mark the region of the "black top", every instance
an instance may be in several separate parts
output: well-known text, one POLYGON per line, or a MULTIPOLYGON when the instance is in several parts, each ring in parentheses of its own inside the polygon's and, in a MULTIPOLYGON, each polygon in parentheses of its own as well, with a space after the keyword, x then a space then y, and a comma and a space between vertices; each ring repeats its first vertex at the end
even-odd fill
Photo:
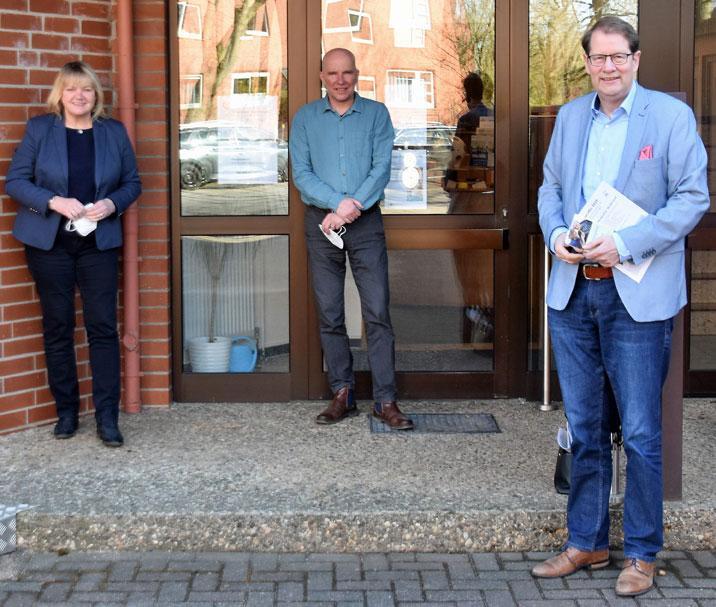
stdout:
POLYGON ((68 197, 75 198, 84 204, 94 202, 96 187, 94 182, 95 168, 95 156, 92 129, 76 129, 66 128, 67 138, 68 164, 68 197))

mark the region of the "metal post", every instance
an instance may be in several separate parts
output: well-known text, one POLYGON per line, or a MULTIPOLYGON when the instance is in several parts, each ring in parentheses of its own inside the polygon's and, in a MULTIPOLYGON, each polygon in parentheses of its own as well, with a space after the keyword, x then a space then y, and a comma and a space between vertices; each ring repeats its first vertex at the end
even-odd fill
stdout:
POLYGON ((550 402, 550 382, 551 368, 550 343, 548 321, 547 290, 549 274, 550 254, 548 247, 544 246, 544 273, 543 280, 544 284, 543 295, 543 390, 543 401, 540 407, 540 411, 553 411, 558 407, 550 402))
POLYGON ((623 503, 624 497, 622 493, 620 493, 620 478, 621 474, 620 465, 621 441, 618 440, 616 435, 612 434, 612 478, 609 502, 611 506, 617 506, 623 503))

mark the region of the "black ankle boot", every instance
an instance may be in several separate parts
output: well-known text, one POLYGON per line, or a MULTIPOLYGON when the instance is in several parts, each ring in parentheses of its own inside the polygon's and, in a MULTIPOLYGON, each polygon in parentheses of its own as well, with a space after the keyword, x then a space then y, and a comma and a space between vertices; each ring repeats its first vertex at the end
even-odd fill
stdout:
POLYGON ((97 422, 97 434, 106 447, 119 447, 123 446, 124 440, 122 435, 116 423, 117 422, 107 422, 103 423, 97 422))
POLYGON ((59 418, 54 428, 53 432, 55 439, 68 439, 74 436, 78 427, 78 419, 75 417, 69 416, 65 416, 59 418))

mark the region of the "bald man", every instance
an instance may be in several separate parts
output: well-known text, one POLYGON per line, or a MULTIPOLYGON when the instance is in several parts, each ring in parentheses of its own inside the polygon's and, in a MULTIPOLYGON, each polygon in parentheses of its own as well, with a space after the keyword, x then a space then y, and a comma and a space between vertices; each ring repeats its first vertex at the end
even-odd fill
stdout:
POLYGON ((389 179, 394 132, 387 108, 381 103, 360 97, 354 90, 359 74, 353 53, 337 47, 325 53, 320 76, 327 92, 326 97, 303 106, 294 116, 290 138, 290 151, 293 180, 306 206, 305 230, 315 297, 319 315, 321 340, 333 396, 332 403, 316 417, 317 424, 333 424, 359 413, 353 393, 354 385, 353 361, 345 323, 344 292, 347 254, 360 296, 362 313, 366 329, 374 400, 373 415, 397 431, 413 429, 413 422, 400 411, 396 402, 394 339, 389 312, 389 294, 387 253, 382 219, 379 206, 389 179), (342 238, 342 248, 334 244, 336 231, 345 228, 342 238))

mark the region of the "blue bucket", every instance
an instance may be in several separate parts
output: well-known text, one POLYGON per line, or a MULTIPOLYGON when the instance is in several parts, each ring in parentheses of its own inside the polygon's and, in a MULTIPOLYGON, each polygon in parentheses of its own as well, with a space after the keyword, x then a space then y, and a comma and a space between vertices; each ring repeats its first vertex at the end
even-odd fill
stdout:
POLYGON ((229 361, 229 371, 236 373, 248 373, 253 372, 256 366, 258 353, 257 344, 256 340, 246 336, 238 336, 232 339, 229 361))

